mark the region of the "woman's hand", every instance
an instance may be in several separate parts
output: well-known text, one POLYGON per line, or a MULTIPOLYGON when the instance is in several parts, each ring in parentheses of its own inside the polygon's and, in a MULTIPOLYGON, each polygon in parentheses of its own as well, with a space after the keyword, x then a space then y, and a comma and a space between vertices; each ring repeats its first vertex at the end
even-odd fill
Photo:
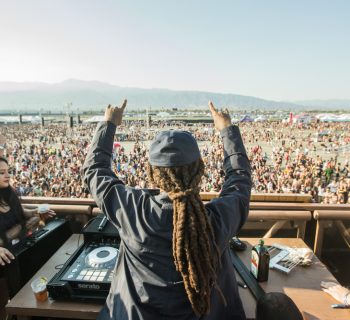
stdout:
POLYGON ((5 266, 6 262, 8 264, 12 262, 10 261, 15 259, 15 258, 11 252, 5 248, 4 247, 0 247, 0 265, 5 266))
POLYGON ((40 213, 40 215, 41 219, 45 221, 50 218, 52 218, 56 216, 56 215, 55 211, 51 210, 46 211, 48 212, 40 213))
POLYGON ((219 111, 216 109, 211 101, 209 101, 209 106, 214 122, 215 128, 220 131, 225 128, 231 125, 231 120, 228 109, 227 109, 224 111, 219 111))
MULTIPOLYGON (((336 283, 332 282, 326 282, 322 281, 321 284, 322 290, 327 293, 329 294, 335 299, 341 303, 345 303, 345 299, 347 294, 349 294, 350 291, 346 288, 336 283)), ((348 300, 349 302, 349 297, 348 300)))
POLYGON ((110 105, 106 108, 105 115, 105 121, 108 121, 112 123, 117 126, 121 124, 124 110, 127 104, 127 100, 125 99, 121 107, 114 107, 110 105))
POLYGON ((39 212, 40 219, 44 221, 46 221, 48 219, 55 217, 56 215, 55 211, 54 211, 50 209, 45 212, 39 212))

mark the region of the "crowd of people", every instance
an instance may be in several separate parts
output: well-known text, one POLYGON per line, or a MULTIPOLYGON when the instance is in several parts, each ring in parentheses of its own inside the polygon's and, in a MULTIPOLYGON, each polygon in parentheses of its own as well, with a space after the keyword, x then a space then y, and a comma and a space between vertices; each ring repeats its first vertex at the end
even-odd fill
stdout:
MULTIPOLYGON (((253 192, 272 193, 292 193, 309 194, 315 202, 332 203, 350 203, 350 170, 349 166, 350 144, 350 123, 314 123, 292 126, 278 122, 252 122, 239 124, 251 162, 253 173, 253 192)), ((6 143, 5 147, 0 151, 8 158, 12 173, 12 184, 20 196, 68 197, 77 198, 91 197, 82 181, 81 170, 96 124, 82 124, 71 129, 64 124, 50 124, 43 126, 30 124, 0 126, 1 135, 6 143)), ((118 128, 113 154, 113 168, 128 185, 141 188, 149 187, 147 178, 148 144, 160 130, 167 128, 183 129, 191 132, 199 143, 206 168, 206 174, 202 181, 201 192, 220 192, 224 177, 221 159, 223 148, 219 137, 210 123, 188 123, 172 121, 158 121, 146 126, 143 121, 134 121, 118 128)))
MULTIPOLYGON (((164 121, 145 127, 141 121, 121 126, 123 112, 126 105, 126 99, 121 108, 108 106, 105 115, 106 122, 99 124, 94 135, 96 125, 81 125, 72 129, 58 123, 42 127, 35 125, 0 126, 0 211, 2 220, 0 234, 0 266, 10 264, 14 257, 7 247, 14 244, 31 231, 26 222, 28 218, 39 220, 56 215, 52 210, 27 209, 21 206, 19 196, 67 197, 80 198, 93 196, 94 200, 121 232, 121 251, 115 271, 114 285, 97 319, 118 318, 122 315, 131 318, 136 305, 138 314, 159 314, 159 305, 165 305, 161 299, 164 288, 176 293, 177 299, 171 300, 174 306, 183 306, 178 315, 189 314, 199 316, 211 314, 223 318, 246 318, 234 278, 230 280, 228 276, 233 274, 230 255, 223 253, 228 248, 227 243, 237 232, 244 222, 248 213, 250 192, 309 194, 315 202, 334 203, 350 203, 350 172, 348 163, 350 136, 348 124, 313 124, 293 126, 281 123, 241 123, 240 130, 232 126, 228 112, 218 112, 211 103, 209 104, 215 124, 190 124, 164 121), (125 282, 135 288, 145 274, 148 282, 163 280, 164 269, 166 274, 180 274, 170 286, 154 285, 152 293, 155 302, 137 304, 144 291, 125 290, 125 282), (147 192, 123 187, 120 180, 135 188, 159 187, 167 193, 159 195, 156 202, 147 192), (198 192, 220 192, 226 194, 203 206, 198 192), (159 216, 168 217, 171 211, 173 218, 159 228, 159 216), (129 239, 143 239, 142 246, 129 246, 129 239), (182 295, 173 283, 183 283, 182 295), (170 128, 190 131, 192 135, 182 131, 169 132, 170 128), (159 248, 159 239, 166 243, 159 248), (223 168, 223 153, 227 156, 223 168), (108 197, 101 197, 108 190, 108 197), (209 246, 212 240, 216 247, 209 246), (166 232, 172 228, 177 232, 166 232), (163 232, 160 239, 158 230, 163 232), (136 278, 128 275, 137 274, 136 278)), ((280 293, 269 293, 258 300, 256 311, 256 319, 300 319, 304 318, 297 306, 288 296, 280 293)), ((349 307, 349 290, 333 282, 321 282, 321 288, 344 306, 349 307)), ((1 290, 7 294, 0 304, 0 314, 8 298, 16 294, 5 268, 0 269, 1 290)), ((173 314, 172 308, 161 308, 173 314)))

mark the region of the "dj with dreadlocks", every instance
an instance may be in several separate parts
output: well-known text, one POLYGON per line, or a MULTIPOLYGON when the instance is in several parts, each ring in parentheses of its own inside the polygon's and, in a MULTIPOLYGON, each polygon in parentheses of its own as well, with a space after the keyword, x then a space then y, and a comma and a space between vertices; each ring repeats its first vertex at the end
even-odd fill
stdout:
POLYGON ((251 187, 250 166, 238 127, 231 124, 231 120, 227 111, 219 112, 210 101, 209 106, 216 129, 220 131, 224 147, 223 161, 225 174, 225 181, 219 196, 204 205, 200 197, 199 188, 205 169, 196 140, 189 132, 172 130, 160 132, 150 146, 148 176, 150 184, 160 189, 160 195, 153 195, 145 190, 128 187, 116 176, 111 168, 111 159, 114 135, 117 127, 121 124, 123 112, 126 106, 126 99, 121 107, 108 106, 105 112, 105 121, 98 124, 95 134, 84 164, 85 180, 97 204, 103 211, 107 217, 117 228, 121 236, 120 252, 107 301, 97 319, 222 319, 246 319, 239 295, 229 252, 229 241, 243 225, 248 214, 251 187))

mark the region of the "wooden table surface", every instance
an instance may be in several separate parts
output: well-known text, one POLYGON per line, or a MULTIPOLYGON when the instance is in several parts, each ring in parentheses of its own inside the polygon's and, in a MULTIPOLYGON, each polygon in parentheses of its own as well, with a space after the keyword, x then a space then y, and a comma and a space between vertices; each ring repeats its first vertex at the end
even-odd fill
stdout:
MULTIPOLYGON (((34 316, 53 317, 77 319, 96 319, 97 315, 102 307, 102 304, 92 303, 87 303, 68 301, 56 301, 49 298, 46 302, 37 302, 31 289, 30 284, 33 279, 41 276, 46 277, 49 281, 58 271, 55 266, 60 266, 67 261, 71 254, 74 253, 78 246, 79 235, 73 234, 65 243, 32 278, 17 294, 6 307, 6 309, 9 314, 27 317, 34 316)), ((83 236, 81 234, 79 243, 81 244, 83 240, 83 236)))
MULTIPOLYGON (((269 274, 269 280, 264 283, 260 283, 261 287, 267 292, 282 292, 288 295, 296 304, 301 311, 304 312, 306 320, 314 320, 318 319, 327 320, 350 320, 350 309, 335 309, 331 308, 331 304, 339 303, 330 296, 321 290, 320 285, 320 281, 332 281, 337 282, 336 280, 328 270, 324 264, 320 262, 316 256, 314 256, 312 265, 308 267, 304 267, 298 266, 292 270, 289 275, 284 274, 276 270, 270 269, 269 274)), ((248 289, 239 288, 240 295, 246 312, 247 319, 255 319, 255 313, 256 301, 248 289)), ((270 245, 276 243, 291 247, 308 247, 301 239, 295 238, 270 238, 265 240, 265 244, 270 245)), ((252 245, 257 245, 259 238, 241 238, 248 246, 247 250, 238 254, 247 267, 250 268, 250 253, 252 245)))
MULTIPOLYGON (((320 285, 320 281, 336 281, 324 265, 314 256, 312 266, 304 268, 298 266, 292 271, 290 275, 286 275, 274 270, 270 270, 269 281, 260 284, 266 292, 271 292, 276 291, 283 292, 292 298, 300 310, 306 314, 308 320, 322 319, 323 320, 341 320, 350 319, 350 310, 333 309, 329 306, 337 302, 321 290, 320 285)), ((55 317, 77 319, 95 319, 102 306, 101 304, 69 301, 55 301, 49 298, 46 302, 37 302, 30 287, 31 279, 18 293, 10 302, 6 307, 7 313, 18 316, 22 319, 27 317, 36 316, 55 317)), ((58 270, 55 267, 60 265, 66 261, 69 257, 78 247, 78 235, 74 234, 67 241, 39 271, 34 275, 33 279, 42 275, 50 280, 58 270)), ((248 320, 254 318, 256 302, 249 290, 240 288, 240 293, 248 320)), ((270 239, 265 239, 266 244, 270 244, 277 243, 293 247, 306 247, 305 243, 300 239, 287 239, 274 238, 270 239)), ((257 244, 259 238, 242 238, 242 240, 248 244, 249 249, 239 255, 248 267, 249 265, 251 245, 257 244)), ((82 235, 80 241, 84 241, 82 235)))

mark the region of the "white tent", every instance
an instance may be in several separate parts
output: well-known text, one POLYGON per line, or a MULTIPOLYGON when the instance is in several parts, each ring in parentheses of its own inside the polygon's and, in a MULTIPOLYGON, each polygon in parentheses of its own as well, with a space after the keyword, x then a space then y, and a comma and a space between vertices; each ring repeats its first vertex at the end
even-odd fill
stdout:
POLYGON ((267 118, 263 115, 259 115, 258 117, 254 119, 254 122, 263 122, 267 121, 267 118))
POLYGON ((320 114, 316 115, 316 118, 320 120, 322 122, 350 122, 350 114, 343 114, 339 115, 328 113, 322 113, 324 114, 320 114))
MULTIPOLYGON (((10 124, 11 123, 19 123, 19 116, 0 116, 0 123, 10 124)), ((39 116, 22 116, 22 122, 39 123, 41 121, 39 116)))
POLYGON ((17 116, 0 116, 0 123, 18 123, 19 121, 19 117, 17 116))
POLYGON ((104 116, 100 116, 101 115, 97 116, 94 116, 90 118, 83 121, 83 123, 95 123, 99 122, 104 121, 104 116))
POLYGON ((160 112, 156 115, 159 117, 164 117, 162 118, 167 117, 171 115, 167 112, 160 112))

